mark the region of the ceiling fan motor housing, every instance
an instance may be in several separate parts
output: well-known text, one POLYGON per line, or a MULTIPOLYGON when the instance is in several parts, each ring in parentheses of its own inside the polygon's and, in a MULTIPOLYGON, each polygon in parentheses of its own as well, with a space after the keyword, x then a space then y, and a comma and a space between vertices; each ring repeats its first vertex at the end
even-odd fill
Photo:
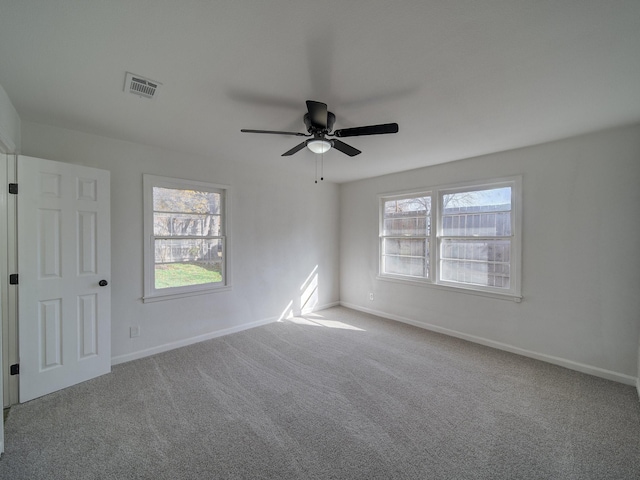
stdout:
POLYGON ((307 128, 308 132, 313 134, 318 133, 327 133, 332 131, 336 116, 331 112, 327 112, 327 123, 326 128, 321 125, 314 125, 312 122, 308 113, 304 114, 303 120, 307 128))

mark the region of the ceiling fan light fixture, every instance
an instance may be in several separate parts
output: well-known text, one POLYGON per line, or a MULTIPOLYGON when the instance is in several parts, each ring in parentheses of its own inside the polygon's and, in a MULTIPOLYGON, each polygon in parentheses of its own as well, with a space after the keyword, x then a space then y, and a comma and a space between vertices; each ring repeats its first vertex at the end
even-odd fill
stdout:
POLYGON ((332 148, 332 141, 325 139, 316 138, 307 140, 306 145, 309 150, 316 154, 321 154, 326 152, 332 148))

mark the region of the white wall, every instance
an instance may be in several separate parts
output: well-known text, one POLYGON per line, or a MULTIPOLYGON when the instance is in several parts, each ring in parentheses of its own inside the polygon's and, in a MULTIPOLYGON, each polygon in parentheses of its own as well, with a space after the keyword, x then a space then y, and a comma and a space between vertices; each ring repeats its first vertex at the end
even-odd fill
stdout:
POLYGON ((17 112, 11 102, 4 89, 0 85, 0 151, 8 153, 15 153, 19 150, 20 144, 20 119, 17 112))
POLYGON ((294 309, 300 308, 302 284, 317 266, 318 283, 318 307, 339 302, 338 264, 339 258, 339 187, 327 182, 314 185, 312 176, 295 176, 286 171, 275 171, 266 164, 264 168, 249 167, 238 158, 205 158, 23 121, 22 130, 22 150, 25 155, 86 165, 111 171, 112 253, 112 352, 115 362, 124 361, 163 349, 162 345, 177 346, 192 339, 279 317, 291 301, 294 309), (143 292, 142 173, 226 184, 232 187, 231 205, 230 264, 233 285, 231 291, 144 304, 141 300, 143 292), (129 327, 140 324, 141 337, 129 339, 129 327))
POLYGON ((345 305, 455 334, 460 336, 635 385, 637 375, 640 322, 640 127, 636 126, 587 135, 561 141, 341 185, 341 242, 340 299, 345 305), (523 254, 522 303, 390 282, 377 279, 378 227, 377 194, 438 185, 519 174, 523 175, 523 254), (373 292, 375 301, 368 301, 368 292, 373 292))

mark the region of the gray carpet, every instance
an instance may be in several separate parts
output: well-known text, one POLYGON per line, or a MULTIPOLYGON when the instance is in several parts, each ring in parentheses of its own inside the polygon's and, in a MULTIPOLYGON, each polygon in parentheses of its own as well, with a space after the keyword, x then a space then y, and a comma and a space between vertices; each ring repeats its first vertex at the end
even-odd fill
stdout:
POLYGON ((6 452, 0 461, 1 479, 490 479, 640 479, 640 403, 634 388, 342 308, 332 308, 299 320, 280 322, 114 367, 111 374, 12 408, 6 423, 6 452))

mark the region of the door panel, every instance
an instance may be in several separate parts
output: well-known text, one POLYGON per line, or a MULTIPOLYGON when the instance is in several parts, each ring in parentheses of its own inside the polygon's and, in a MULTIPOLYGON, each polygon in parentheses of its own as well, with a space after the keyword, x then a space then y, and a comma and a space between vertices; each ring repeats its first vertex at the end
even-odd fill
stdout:
POLYGON ((111 367, 110 336, 110 286, 99 286, 100 280, 110 280, 110 172, 102 170, 30 157, 18 158, 18 182, 19 186, 18 209, 19 324, 20 375, 20 401, 24 402, 109 372, 111 367))

